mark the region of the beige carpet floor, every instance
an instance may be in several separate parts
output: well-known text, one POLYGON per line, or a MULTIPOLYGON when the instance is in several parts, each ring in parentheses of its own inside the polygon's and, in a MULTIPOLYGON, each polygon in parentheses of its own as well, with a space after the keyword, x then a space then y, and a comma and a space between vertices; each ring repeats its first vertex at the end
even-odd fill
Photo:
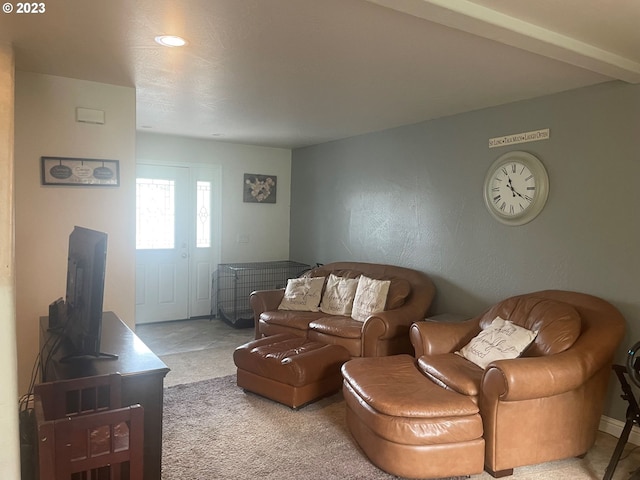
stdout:
MULTIPOLYGON (((251 339, 253 332, 249 329, 232 329, 218 320, 211 322, 199 320, 190 325, 186 322, 170 322, 175 325, 161 325, 157 328, 151 325, 136 329, 138 334, 156 352, 160 351, 160 356, 171 369, 165 380, 165 387, 194 383, 209 379, 236 374, 232 354, 235 347, 251 339), (181 336, 176 333, 171 335, 170 330, 181 330, 196 343, 196 347, 188 346, 181 338, 179 348, 175 346, 175 339, 181 336), (168 340, 165 345, 174 344, 164 348, 153 343, 157 341, 161 343, 163 337, 168 340), (193 325, 205 329, 205 333, 192 331, 193 325), (214 341, 207 337, 209 329, 213 331, 214 341)), ((582 460, 575 458, 532 466, 517 468, 510 479, 515 480, 601 480, 606 467, 617 442, 617 438, 600 431, 595 445, 582 460)), ((628 443, 614 475, 614 480, 627 480, 633 471, 640 467, 640 448, 628 443)), ((245 411, 250 408, 254 414, 272 404, 278 409, 288 409, 251 394, 242 394, 242 398, 248 397, 245 411)), ((339 409, 344 404, 340 393, 322 401, 330 404, 339 409)), ((471 476, 471 480, 487 480, 494 479, 488 473, 471 476)), ((235 448, 229 448, 224 455, 234 455, 235 448)), ((202 445, 190 445, 192 449, 202 448, 202 445)), ((224 478, 224 477, 195 477, 196 478, 224 478)), ((274 422, 266 417, 265 422, 274 422)), ((167 477, 167 480, 180 477, 167 477)), ((351 443, 354 449, 358 447, 351 443)), ((304 408, 317 408, 312 406, 304 408)))
MULTIPOLYGON (((396 478, 376 468, 358 448, 349 434, 344 415, 345 403, 339 394, 322 399, 297 411, 259 396, 245 393, 237 387, 235 375, 165 388, 164 430, 163 435, 163 480, 219 479, 248 480, 392 480, 396 478)), ((462 480, 459 476, 448 480, 462 480)))

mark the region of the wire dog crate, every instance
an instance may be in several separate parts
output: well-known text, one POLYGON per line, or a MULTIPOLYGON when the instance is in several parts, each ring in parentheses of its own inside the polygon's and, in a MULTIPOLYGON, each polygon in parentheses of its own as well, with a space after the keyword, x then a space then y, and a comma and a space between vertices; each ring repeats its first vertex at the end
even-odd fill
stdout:
POLYGON ((256 290, 271 290, 285 287, 288 279, 297 277, 312 266, 306 264, 290 261, 274 261, 270 262, 239 263, 219 264, 218 269, 212 276, 212 302, 211 315, 215 315, 237 328, 245 328, 253 326, 253 314, 249 302, 249 295, 256 290))

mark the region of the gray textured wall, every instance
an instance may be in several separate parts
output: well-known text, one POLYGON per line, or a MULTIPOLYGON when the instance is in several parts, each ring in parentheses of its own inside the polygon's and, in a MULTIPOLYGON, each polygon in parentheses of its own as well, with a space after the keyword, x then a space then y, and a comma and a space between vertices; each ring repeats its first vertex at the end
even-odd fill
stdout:
MULTIPOLYGON (((640 267, 640 85, 610 83, 295 150, 292 163, 291 258, 309 263, 345 260, 378 262, 407 266, 426 272, 434 279, 438 293, 431 313, 454 312, 472 315, 511 295, 549 288, 583 291, 605 298, 618 307, 627 318, 628 330, 616 360, 623 361, 627 347, 640 338, 640 291, 637 277, 640 267), (529 224, 517 227, 504 226, 492 218, 484 205, 482 189, 485 173, 495 158, 510 150, 524 150, 537 156, 546 166, 551 184, 547 203, 541 214, 529 224), (550 140, 489 149, 488 138, 550 127, 550 140)), ((607 415, 624 420, 624 406, 612 377, 607 415)))

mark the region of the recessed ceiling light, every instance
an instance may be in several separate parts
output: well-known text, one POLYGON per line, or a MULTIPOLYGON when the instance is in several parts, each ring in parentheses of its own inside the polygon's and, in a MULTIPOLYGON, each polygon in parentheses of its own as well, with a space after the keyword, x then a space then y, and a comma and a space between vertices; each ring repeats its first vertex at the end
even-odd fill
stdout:
POLYGON ((172 47, 180 47, 186 45, 187 41, 183 38, 178 36, 170 35, 155 36, 155 41, 159 44, 163 46, 172 47))

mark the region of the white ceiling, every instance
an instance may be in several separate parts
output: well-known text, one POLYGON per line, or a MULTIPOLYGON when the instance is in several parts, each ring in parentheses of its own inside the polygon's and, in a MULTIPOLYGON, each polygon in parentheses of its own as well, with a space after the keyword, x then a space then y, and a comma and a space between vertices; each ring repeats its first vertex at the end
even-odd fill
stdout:
POLYGON ((304 146, 617 79, 633 83, 640 83, 640 1, 582 0, 290 0, 45 0, 46 14, 0 14, 0 42, 13 42, 17 69, 134 87, 137 95, 137 127, 141 130, 287 148, 304 146), (153 41, 157 34, 183 35, 190 43, 181 49, 162 48, 153 41))

